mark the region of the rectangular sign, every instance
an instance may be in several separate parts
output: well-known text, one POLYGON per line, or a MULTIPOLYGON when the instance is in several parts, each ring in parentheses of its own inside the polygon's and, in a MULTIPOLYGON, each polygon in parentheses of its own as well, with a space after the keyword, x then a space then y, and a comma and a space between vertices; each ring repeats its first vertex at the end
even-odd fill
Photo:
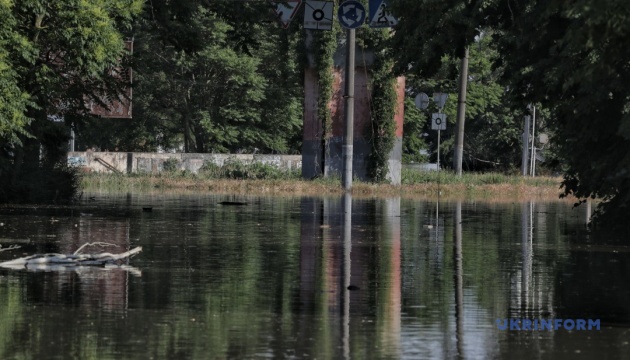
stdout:
POLYGON ((446 121, 447 119, 446 114, 442 113, 433 113, 432 116, 432 130, 446 130, 446 121))

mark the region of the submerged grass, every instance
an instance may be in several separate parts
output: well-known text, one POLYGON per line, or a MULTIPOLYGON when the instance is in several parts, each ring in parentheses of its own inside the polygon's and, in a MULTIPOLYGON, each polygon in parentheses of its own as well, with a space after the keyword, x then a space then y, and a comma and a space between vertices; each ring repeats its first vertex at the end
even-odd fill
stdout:
MULTIPOLYGON (((128 175, 87 173, 82 177, 82 188, 87 191, 128 192, 209 192, 214 193, 263 195, 268 194, 290 196, 330 196, 343 194, 340 178, 319 178, 312 180, 303 180, 298 172, 271 172, 267 169, 255 169, 251 171, 242 168, 228 171, 214 168, 197 174, 178 171, 164 172, 160 174, 132 174, 128 175)), ((405 169, 402 173, 402 185, 396 185, 353 181, 352 194, 359 197, 380 197, 431 198, 440 197, 454 199, 479 199, 497 201, 515 201, 531 199, 559 200, 561 177, 527 177, 506 175, 497 173, 469 173, 457 176, 450 172, 425 172, 405 169)))

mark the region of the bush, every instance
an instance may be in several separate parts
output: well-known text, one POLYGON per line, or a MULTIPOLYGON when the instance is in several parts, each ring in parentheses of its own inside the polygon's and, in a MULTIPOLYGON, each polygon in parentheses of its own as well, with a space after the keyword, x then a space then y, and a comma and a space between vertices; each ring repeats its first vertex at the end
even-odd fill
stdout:
POLYGON ((236 159, 230 159, 225 162, 223 166, 219 166, 213 163, 207 162, 203 165, 199 172, 204 177, 214 179, 283 179, 300 178, 301 174, 301 170, 283 170, 274 165, 255 162, 248 164, 236 159))
POLYGON ((162 166, 164 171, 166 172, 173 173, 177 171, 180 167, 180 161, 174 158, 168 158, 163 162, 162 166))
POLYGON ((80 169, 75 167, 69 167, 65 161, 53 166, 25 166, 16 177, 12 171, 3 171, 0 177, 0 181, 3 185, 0 189, 0 203, 66 203, 75 200, 78 195, 81 183, 81 176, 80 169))

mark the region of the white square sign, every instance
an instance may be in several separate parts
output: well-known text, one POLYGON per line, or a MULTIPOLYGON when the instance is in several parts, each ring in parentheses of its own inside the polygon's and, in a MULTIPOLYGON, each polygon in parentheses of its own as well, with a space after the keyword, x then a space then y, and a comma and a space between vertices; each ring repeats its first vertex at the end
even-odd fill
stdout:
POLYGON ((442 113, 433 113, 432 116, 432 130, 446 130, 446 118, 447 120, 446 114, 442 113))
POLYGON ((307 0, 305 4, 304 19, 304 29, 331 30, 333 25, 333 12, 334 2, 330 1, 315 1, 307 0))

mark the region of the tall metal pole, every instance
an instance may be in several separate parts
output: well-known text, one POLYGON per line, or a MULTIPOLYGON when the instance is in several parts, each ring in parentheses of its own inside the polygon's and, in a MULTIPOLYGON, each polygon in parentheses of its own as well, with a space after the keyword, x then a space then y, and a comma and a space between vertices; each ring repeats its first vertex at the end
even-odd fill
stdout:
POLYGON ((528 152, 530 122, 530 115, 525 115, 524 118, 523 145, 522 143, 522 164, 521 168, 522 176, 526 176, 528 173, 529 162, 528 159, 528 152))
POLYGON ((535 154, 535 137, 536 115, 536 107, 532 105, 532 130, 531 135, 532 139, 531 150, 531 156, 530 161, 531 161, 530 165, 531 169, 531 176, 534 177, 535 175, 535 167, 536 163, 535 154))
POLYGON ((354 82, 355 60, 355 29, 347 29, 345 77, 345 131, 344 142, 342 150, 344 162, 343 185, 345 191, 350 191, 352 187, 353 163, 353 133, 354 111, 354 82))
POLYGON ((457 135, 455 149, 454 164, 453 164, 456 174, 461 176, 462 172, 463 152, 464 130, 466 101, 468 70, 468 64, 469 48, 466 46, 463 58, 461 60, 461 66, 459 82, 458 107, 457 110, 457 135))

